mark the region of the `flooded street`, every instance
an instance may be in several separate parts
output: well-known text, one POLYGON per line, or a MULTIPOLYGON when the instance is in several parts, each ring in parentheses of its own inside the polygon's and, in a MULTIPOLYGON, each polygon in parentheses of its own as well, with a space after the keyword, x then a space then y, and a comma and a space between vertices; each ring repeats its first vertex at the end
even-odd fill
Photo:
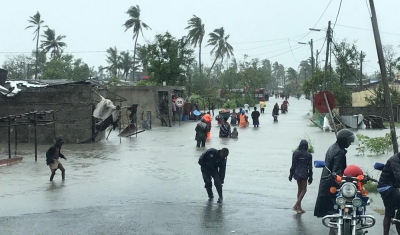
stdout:
MULTIPOLYGON (((323 160, 327 149, 335 140, 335 133, 326 133, 315 127, 311 127, 307 114, 311 108, 310 101, 290 97, 289 114, 280 114, 278 123, 274 123, 270 114, 276 101, 273 97, 267 104, 266 113, 260 116, 260 128, 239 129, 239 139, 220 139, 218 136, 219 128, 214 120, 210 140, 205 147, 221 148, 226 146, 230 150, 224 187, 224 204, 208 203, 199 165, 197 163, 199 155, 206 149, 195 147, 194 130, 197 122, 176 123, 174 127, 156 127, 130 139, 119 139, 116 132, 112 133, 109 140, 94 144, 80 145, 64 144, 62 152, 69 160, 60 159, 66 170, 66 179, 63 183, 59 170, 53 182, 49 182, 50 172, 45 160, 45 152, 49 146, 39 146, 39 155, 38 162, 34 162, 34 144, 19 145, 19 154, 25 159, 16 165, 0 167, 0 173, 2 180, 0 192, 0 222, 3 234, 44 234, 48 233, 67 234, 267 234, 285 235, 294 234, 314 235, 328 234, 328 230, 322 225, 321 220, 313 216, 313 211, 322 169, 314 169, 314 183, 309 187, 302 204, 306 214, 296 215, 291 209, 296 200, 297 185, 288 181, 292 152, 303 138, 310 137, 315 149, 314 160, 323 160)), ((356 146, 351 146, 347 154, 347 163, 360 165, 364 170, 372 170, 375 162, 385 162, 391 154, 375 157, 357 156, 356 146)), ((373 208, 383 208, 380 195, 373 195, 373 203, 367 210, 378 219, 375 227, 369 230, 371 234, 381 234, 382 221, 383 217, 374 212, 373 208)), ((357 132, 371 136, 382 136, 390 130, 363 130, 357 132)), ((7 153, 6 146, 0 145, 1 154, 7 153)), ((371 176, 377 177, 377 171, 372 171, 371 176)))

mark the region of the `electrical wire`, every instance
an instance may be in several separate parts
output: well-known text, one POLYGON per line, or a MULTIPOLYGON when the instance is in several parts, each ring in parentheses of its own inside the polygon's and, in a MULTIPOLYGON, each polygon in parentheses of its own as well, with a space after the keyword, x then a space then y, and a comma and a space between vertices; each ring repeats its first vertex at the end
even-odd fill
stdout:
POLYGON ((291 47, 290 40, 288 40, 289 45, 292 56, 296 62, 299 62, 295 57, 293 53, 293 51, 291 47))
POLYGON ((292 39, 300 37, 304 35, 307 35, 308 33, 308 32, 306 33, 302 33, 302 34, 290 37, 278 39, 274 39, 264 40, 256 41, 240 42, 234 42, 229 44, 242 44, 257 43, 261 42, 278 41, 286 41, 288 39, 292 39))
POLYGON ((372 14, 369 6, 367 0, 365 0, 366 4, 370 17, 372 17, 372 14))
MULTIPOLYGON (((344 63, 347 68, 355 78, 358 82, 360 82, 365 89, 369 91, 373 94, 375 94, 375 92, 370 90, 370 89, 363 84, 362 79, 358 78, 356 74, 354 74, 354 73, 347 63, 344 61, 341 61, 346 63, 344 63)), ((334 57, 339 61, 339 60, 335 52, 335 51, 334 49, 333 53, 334 57)), ((334 44, 335 49, 338 49, 337 48, 337 46, 333 39, 332 41, 333 46, 334 44)))
MULTIPOLYGON (((373 31, 372 29, 368 29, 357 27, 344 25, 338 24, 335 25, 342 27, 357 29, 360 30, 369 31, 373 31)), ((398 36, 400 36, 400 34, 395 33, 387 32, 380 31, 381 34, 388 34, 398 36)))
MULTIPOLYGON (((290 52, 304 47, 308 45, 304 45, 294 48, 291 50, 286 51, 276 55, 272 56, 268 58, 267 59, 276 57, 290 52)), ((256 57, 262 55, 264 55, 269 53, 271 52, 265 52, 267 53, 263 53, 254 55, 249 55, 249 57, 256 57)), ((314 41, 316 42, 321 40, 325 38, 321 38, 316 40, 314 41)))
MULTIPOLYGON (((315 28, 318 23, 319 23, 326 11, 330 5, 332 1, 333 0, 330 0, 330 1, 323 12, 318 20, 314 25, 313 28, 315 28)), ((301 40, 308 36, 311 32, 310 30, 304 37, 299 40, 301 40)))
POLYGON ((341 8, 342 2, 342 0, 340 2, 338 11, 336 17, 334 25, 332 29, 333 30, 335 28, 338 18, 341 8))

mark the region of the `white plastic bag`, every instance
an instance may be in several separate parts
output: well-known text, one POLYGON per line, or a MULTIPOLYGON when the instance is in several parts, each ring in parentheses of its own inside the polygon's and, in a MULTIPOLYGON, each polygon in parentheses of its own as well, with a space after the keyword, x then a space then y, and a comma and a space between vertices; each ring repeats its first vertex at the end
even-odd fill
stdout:
POLYGON ((114 106, 111 100, 102 98, 102 100, 96 105, 96 109, 93 112, 93 117, 98 118, 105 120, 107 118, 116 110, 116 106, 114 106))
POLYGON ((327 131, 331 131, 331 126, 330 126, 328 118, 325 116, 324 119, 323 130, 327 131))

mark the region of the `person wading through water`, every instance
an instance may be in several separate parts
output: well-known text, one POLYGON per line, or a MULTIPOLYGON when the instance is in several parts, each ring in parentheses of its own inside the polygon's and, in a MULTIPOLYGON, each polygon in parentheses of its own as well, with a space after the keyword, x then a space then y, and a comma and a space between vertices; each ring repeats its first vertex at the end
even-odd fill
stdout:
POLYGON ((260 114, 256 107, 254 107, 254 110, 251 115, 253 122, 253 126, 255 127, 259 127, 259 120, 260 114))
POLYGON ((212 185, 211 176, 214 180, 214 184, 217 190, 219 197, 217 202, 222 204, 223 200, 222 186, 224 183, 226 169, 227 157, 229 155, 229 151, 226 147, 219 150, 212 148, 210 148, 200 156, 198 163, 201 167, 201 170, 207 193, 210 201, 214 198, 212 189, 212 185))
POLYGON ((195 139, 197 142, 197 143, 196 147, 200 147, 200 143, 201 145, 201 147, 205 147, 206 138, 208 129, 208 127, 204 119, 202 118, 200 122, 196 125, 195 132, 196 132, 195 139))
POLYGON ((301 208, 301 203, 306 193, 307 189, 307 180, 309 185, 311 184, 313 180, 312 175, 313 177, 312 164, 312 155, 308 151, 308 142, 305 140, 301 140, 297 150, 293 153, 292 158, 292 165, 290 169, 289 181, 291 182, 293 178, 297 181, 298 188, 297 199, 297 203, 293 206, 293 210, 299 214, 306 212, 301 208))
POLYGON ((230 137, 231 133, 231 127, 228 121, 227 122, 228 118, 221 118, 221 124, 220 128, 219 137, 224 138, 230 137))
POLYGON ((47 165, 49 165, 51 172, 50 181, 53 181, 53 179, 58 168, 59 169, 60 169, 62 173, 62 180, 65 180, 65 170, 63 166, 59 161, 59 158, 68 159, 60 152, 62 146, 64 142, 61 138, 58 138, 53 146, 52 145, 46 153, 46 161, 47 165))

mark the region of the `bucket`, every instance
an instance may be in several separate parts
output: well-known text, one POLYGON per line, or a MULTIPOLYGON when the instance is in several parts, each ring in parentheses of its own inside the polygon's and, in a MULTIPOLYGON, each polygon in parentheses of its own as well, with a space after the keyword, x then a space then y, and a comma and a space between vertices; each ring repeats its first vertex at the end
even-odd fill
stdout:
POLYGON ((182 120, 186 122, 187 120, 188 122, 188 116, 186 115, 184 115, 182 119, 182 120))

